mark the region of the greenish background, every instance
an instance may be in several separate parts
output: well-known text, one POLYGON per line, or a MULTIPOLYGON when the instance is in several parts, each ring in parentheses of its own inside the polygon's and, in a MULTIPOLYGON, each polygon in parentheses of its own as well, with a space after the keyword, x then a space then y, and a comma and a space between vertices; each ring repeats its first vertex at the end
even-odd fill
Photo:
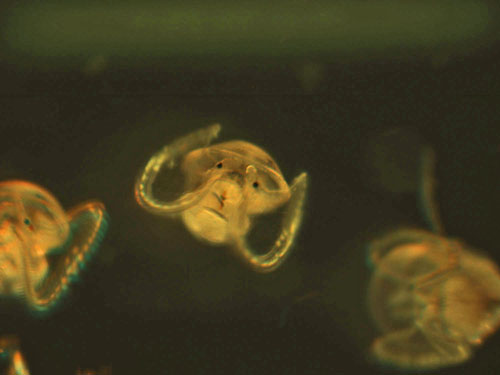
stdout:
MULTIPOLYGON (((498 6, 493 2, 465 1, 322 1, 205 3, 199 2, 7 2, 0 4, 0 179, 27 179, 47 187, 66 208, 93 197, 105 202, 111 218, 109 231, 99 251, 60 309, 41 321, 13 307, 1 311, 0 333, 17 333, 32 374, 75 374, 78 370, 112 365, 114 374, 176 373, 181 374, 376 374, 390 372, 371 363, 367 350, 377 334, 366 308, 366 289, 371 273, 365 262, 365 245, 382 232, 406 225, 426 228, 417 197, 419 149, 426 143, 434 148, 437 156, 438 203, 447 232, 482 250, 500 264, 498 245, 500 132, 498 25, 498 6), (311 182, 303 227, 291 256, 278 271, 264 276, 249 271, 223 249, 197 242, 179 222, 147 214, 133 200, 133 184, 138 172, 153 152, 177 137, 214 122, 222 123, 221 140, 244 139, 265 148, 274 156, 288 181, 305 169, 310 175, 311 182)), ((459 367, 440 370, 440 374, 483 374, 500 369, 499 335, 494 335, 478 350, 474 359, 459 367)), ((257 226, 255 241, 265 242, 268 232, 257 226)))

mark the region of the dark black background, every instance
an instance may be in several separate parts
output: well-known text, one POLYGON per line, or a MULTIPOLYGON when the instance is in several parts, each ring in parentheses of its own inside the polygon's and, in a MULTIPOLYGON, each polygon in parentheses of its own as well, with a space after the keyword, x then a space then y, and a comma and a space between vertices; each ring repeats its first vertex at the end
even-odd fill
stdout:
MULTIPOLYGON (((324 70, 316 89, 306 92, 295 72, 300 60, 275 62, 259 59, 240 61, 235 65, 222 61, 204 69, 159 61, 129 66, 124 60, 110 60, 103 71, 89 77, 79 67, 26 69, 4 58, 0 63, 0 179, 27 179, 48 188, 66 208, 93 197, 106 203, 111 220, 109 230, 99 251, 59 309, 43 320, 10 308, 1 313, 0 333, 16 333, 33 374, 76 374, 77 368, 92 369, 110 365, 116 374, 176 373, 181 374, 229 373, 234 374, 373 374, 387 371, 369 362, 368 347, 377 334, 368 314, 365 297, 370 271, 365 263, 365 245, 380 232, 406 225, 425 228, 415 192, 390 194, 372 183, 364 156, 369 141, 388 128, 411 128, 432 146, 437 155, 437 199, 447 232, 488 253, 499 264, 498 238, 499 220, 500 98, 497 48, 493 44, 437 65, 428 57, 337 62, 332 59, 317 59, 324 70), (276 273, 261 275, 248 270, 222 248, 209 247, 193 239, 180 223, 148 214, 134 202, 133 185, 137 173, 153 152, 177 137, 214 122, 222 123, 221 140, 241 138, 262 146, 274 156, 288 181, 305 169, 311 177, 303 226, 291 257, 276 273)), ((499 334, 490 337, 469 362, 439 373, 481 374, 499 370, 499 334)))

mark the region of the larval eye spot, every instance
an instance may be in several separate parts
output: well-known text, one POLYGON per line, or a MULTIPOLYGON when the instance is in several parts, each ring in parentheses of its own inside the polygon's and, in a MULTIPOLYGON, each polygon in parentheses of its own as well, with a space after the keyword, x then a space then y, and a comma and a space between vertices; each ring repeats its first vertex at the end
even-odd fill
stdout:
POLYGON ((261 272, 269 272, 279 266, 288 254, 300 226, 307 187, 307 176, 304 172, 292 191, 277 164, 267 152, 257 146, 245 141, 230 141, 209 146, 220 130, 220 125, 214 125, 190 134, 171 143, 152 156, 136 181, 135 190, 135 198, 142 207, 153 213, 165 216, 173 216, 179 214, 187 228, 196 238, 214 245, 226 245, 236 248, 236 252, 254 269, 261 272), (270 251, 263 255, 258 255, 247 246, 246 237, 252 222, 256 216, 272 212, 281 207, 285 207, 282 229, 283 233, 291 232, 286 241, 276 240, 270 251), (180 167, 184 175, 185 192, 178 199, 171 202, 164 202, 155 197, 152 187, 161 168, 153 169, 149 167, 152 160, 162 160, 162 166, 167 168, 180 167))
POLYGON ((8 271, 1 274, 0 285, 8 285, 8 288, 0 287, 0 293, 5 297, 15 297, 23 300, 31 310, 49 311, 62 296, 62 291, 67 290, 68 279, 78 273, 90 254, 96 250, 104 234, 107 224, 107 215, 103 205, 99 202, 89 202, 78 206, 66 212, 52 194, 38 185, 25 181, 13 180, 0 183, 0 217, 10 217, 2 225, 0 231, 0 267, 8 271), (54 258, 49 267, 48 256, 54 258), (1 204, 12 201, 16 204, 1 204))

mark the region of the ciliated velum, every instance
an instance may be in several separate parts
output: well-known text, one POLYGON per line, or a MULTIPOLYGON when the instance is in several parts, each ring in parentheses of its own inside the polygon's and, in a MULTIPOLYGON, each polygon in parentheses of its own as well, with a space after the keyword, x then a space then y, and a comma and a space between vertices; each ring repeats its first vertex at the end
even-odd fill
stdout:
POLYGON ((46 190, 39 186, 29 182, 13 180, 0 183, 0 295, 4 297, 14 297, 22 299, 32 311, 47 311, 57 302, 67 289, 71 279, 76 277, 84 266, 92 253, 97 247, 104 234, 107 224, 105 208, 100 202, 88 202, 77 206, 66 212, 55 198, 46 190))
POLYGON ((215 245, 230 245, 251 266, 257 271, 266 272, 271 271, 280 265, 287 256, 295 238, 301 222, 307 185, 307 173, 301 173, 289 187, 275 161, 263 149, 244 141, 231 141, 209 146, 210 142, 217 136, 220 130, 220 125, 214 125, 190 134, 171 143, 155 154, 149 161, 137 180, 134 194, 139 204, 147 210, 156 214, 171 216, 180 216, 188 229, 195 237, 215 245), (270 212, 286 204, 281 233, 269 251, 263 255, 258 255, 247 245, 246 238, 254 216, 270 212), (154 196, 152 187, 158 174, 163 167, 171 169, 180 166, 185 180, 185 193, 175 201, 169 202, 160 201, 154 196))
POLYGON ((399 229, 372 241, 369 246, 369 258, 373 271, 368 290, 368 303, 370 312, 376 324, 382 333, 372 344, 372 353, 377 361, 403 369, 422 370, 437 368, 464 362, 471 357, 474 348, 483 343, 486 337, 494 333, 500 323, 500 271, 493 261, 475 251, 461 241, 445 236, 433 195, 434 153, 428 148, 423 156, 421 196, 424 213, 435 233, 416 229, 399 229))

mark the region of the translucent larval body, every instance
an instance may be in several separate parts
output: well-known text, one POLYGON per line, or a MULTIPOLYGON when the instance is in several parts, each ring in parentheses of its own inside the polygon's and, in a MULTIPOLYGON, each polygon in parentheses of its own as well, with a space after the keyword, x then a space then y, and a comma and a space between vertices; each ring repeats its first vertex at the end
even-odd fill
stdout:
POLYGON ((153 213, 169 216, 180 216, 188 229, 195 237, 215 245, 230 245, 250 265, 257 271, 266 272, 277 268, 286 257, 300 227, 307 185, 307 174, 303 173, 296 177, 291 186, 288 185, 276 163, 264 150, 248 142, 242 141, 233 141, 207 146, 220 132, 220 125, 214 125, 183 137, 166 146, 151 158, 137 180, 135 190, 136 199, 141 206, 153 213), (287 203, 280 235, 270 250, 263 255, 257 255, 248 245, 245 238, 250 228, 254 216, 270 212, 287 203), (153 194, 152 186, 160 170, 164 167, 171 169, 179 165, 185 177, 185 193, 177 200, 170 202, 159 201, 153 194))
POLYGON ((29 309, 36 311, 47 311, 58 302, 66 290, 71 280, 76 277, 100 242, 107 226, 106 212, 104 206, 99 202, 88 202, 77 206, 66 212, 55 198, 47 190, 30 182, 13 180, 0 183, 0 296, 5 297, 13 297, 22 299, 29 309))
POLYGON ((370 248, 370 258, 375 270, 369 285, 368 298, 370 311, 376 323, 383 333, 373 344, 372 352, 379 361, 402 368, 419 369, 430 369, 459 363, 468 359, 472 354, 474 347, 480 345, 488 335, 492 334, 500 324, 500 274, 498 268, 492 261, 469 248, 461 242, 420 230, 411 230, 404 229, 395 232, 373 242, 370 248))

